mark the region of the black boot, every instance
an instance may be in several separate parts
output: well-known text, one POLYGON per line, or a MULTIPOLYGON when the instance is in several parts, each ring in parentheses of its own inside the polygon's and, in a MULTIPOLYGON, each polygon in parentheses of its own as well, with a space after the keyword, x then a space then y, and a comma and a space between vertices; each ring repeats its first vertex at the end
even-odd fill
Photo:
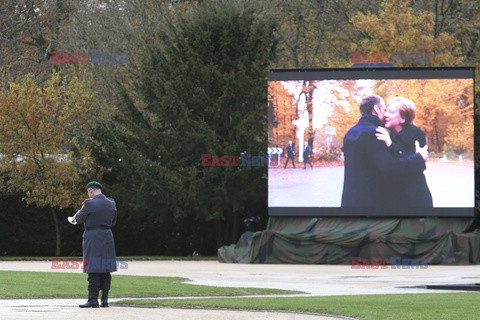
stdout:
POLYGON ((102 290, 101 305, 101 307, 109 307, 108 302, 108 290, 102 290))
POLYGON ((100 287, 100 274, 90 273, 88 275, 88 301, 84 304, 78 306, 81 308, 98 308, 99 306, 98 299, 100 287))
POLYGON ((99 307, 98 298, 98 294, 95 296, 89 295, 88 300, 85 304, 79 305, 80 308, 97 308, 99 307))

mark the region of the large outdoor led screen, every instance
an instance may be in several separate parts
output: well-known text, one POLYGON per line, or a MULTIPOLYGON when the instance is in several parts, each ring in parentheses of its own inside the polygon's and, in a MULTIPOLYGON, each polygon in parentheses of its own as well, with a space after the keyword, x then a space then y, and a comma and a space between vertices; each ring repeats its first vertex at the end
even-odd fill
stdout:
POLYGON ((474 67, 419 68, 388 68, 319 69, 271 70, 268 79, 268 145, 269 149, 268 192, 269 214, 273 216, 441 216, 446 217, 473 216, 475 211, 474 120, 474 67), (372 112, 360 112, 361 101, 368 107, 365 98, 372 95, 380 97, 385 103, 384 115, 377 105, 372 112), (384 136, 390 136, 391 143, 378 139, 371 128, 387 126, 384 136), (429 154, 426 161, 416 152, 414 140, 419 140, 419 146, 427 145, 429 154))

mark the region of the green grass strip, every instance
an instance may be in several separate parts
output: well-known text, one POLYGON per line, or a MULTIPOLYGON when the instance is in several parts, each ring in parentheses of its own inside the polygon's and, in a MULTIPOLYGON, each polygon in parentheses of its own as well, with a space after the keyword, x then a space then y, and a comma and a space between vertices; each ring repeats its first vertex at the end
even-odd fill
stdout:
MULTIPOLYGON (((273 289, 253 288, 242 288, 220 287, 194 285, 187 283, 188 279, 176 277, 136 276, 117 275, 113 272, 112 277, 112 285, 109 296, 116 297, 168 297, 203 296, 231 296, 254 295, 286 294, 299 293, 293 291, 273 289)), ((0 271, 0 298, 39 298, 62 297, 85 297, 87 293, 87 275, 78 273, 36 272, 12 271, 0 271)))
POLYGON ((221 298, 157 300, 152 299, 140 300, 123 300, 116 303, 126 305, 183 307, 202 308, 219 308, 234 309, 291 311, 338 315, 352 317, 364 320, 404 320, 433 319, 440 320, 463 319, 478 319, 478 293, 472 292, 466 293, 460 292, 458 293, 449 293, 372 295, 335 296, 317 297, 281 297, 271 298, 267 297, 245 298, 221 298))

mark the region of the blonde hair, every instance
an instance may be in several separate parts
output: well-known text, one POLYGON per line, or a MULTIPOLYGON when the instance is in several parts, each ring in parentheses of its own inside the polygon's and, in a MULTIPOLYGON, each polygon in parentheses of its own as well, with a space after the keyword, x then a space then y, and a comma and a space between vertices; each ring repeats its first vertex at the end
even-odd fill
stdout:
POLYGON ((387 105, 389 106, 392 104, 398 104, 398 106, 399 114, 405 119, 405 123, 408 124, 412 123, 415 117, 416 107, 415 103, 411 100, 403 97, 397 96, 396 97, 389 99, 387 105))

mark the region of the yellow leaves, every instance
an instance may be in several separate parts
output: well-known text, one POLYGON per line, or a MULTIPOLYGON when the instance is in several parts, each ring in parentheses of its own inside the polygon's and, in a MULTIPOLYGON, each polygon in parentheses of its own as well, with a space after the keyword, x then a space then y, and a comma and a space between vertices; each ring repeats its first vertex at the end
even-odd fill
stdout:
POLYGON ((83 197, 84 190, 81 186, 82 181, 78 174, 74 174, 75 170, 73 162, 56 162, 54 159, 42 160, 42 168, 41 175, 31 162, 27 161, 19 165, 19 172, 14 176, 10 182, 11 186, 22 190, 26 193, 23 198, 27 203, 34 203, 39 206, 53 206, 59 208, 67 208, 78 204, 83 197))
POLYGON ((9 83, 7 87, 0 90, 0 154, 4 155, 2 160, 4 168, 12 173, 9 183, 10 190, 25 192, 25 201, 42 206, 50 206, 63 208, 78 204, 83 194, 81 175, 88 171, 96 171, 88 149, 80 142, 90 139, 97 108, 95 97, 86 84, 82 72, 72 69, 63 77, 55 71, 43 87, 36 85, 33 76, 27 76, 22 81, 9 83))
POLYGON ((447 133, 445 138, 446 146, 445 151, 453 151, 458 154, 461 154, 465 152, 469 152, 473 151, 473 137, 472 133, 474 129, 473 128, 473 122, 470 118, 469 121, 464 121, 460 123, 456 126, 451 126, 447 129, 447 133))
POLYGON ((430 151, 441 152, 445 150, 458 152, 473 151, 473 118, 473 102, 466 97, 473 97, 472 90, 473 84, 471 79, 435 79, 431 80, 393 80, 387 84, 388 90, 386 99, 398 95, 406 97, 415 102, 417 109, 414 123, 423 129, 427 136, 430 151))
POLYGON ((47 122, 53 109, 58 102, 46 100, 42 89, 37 87, 32 77, 28 77, 23 83, 10 83, 8 90, 3 90, 2 95, 3 98, 0 102, 0 122, 2 126, 2 133, 7 134, 15 133, 15 136, 10 135, 10 139, 5 139, 11 148, 1 151, 6 153, 17 152, 22 154, 31 155, 51 151, 50 144, 59 142, 59 135, 61 128, 53 126, 48 126, 47 122))
POLYGON ((297 119, 297 116, 295 112, 295 101, 293 97, 282 84, 280 81, 270 81, 268 88, 268 93, 269 105, 272 118, 269 121, 269 125, 272 130, 269 135, 269 146, 273 146, 278 143, 279 143, 278 147, 283 147, 287 144, 289 140, 294 140, 294 128, 293 121, 297 119))
MULTIPOLYGON (((455 65, 461 62, 456 51, 457 43, 453 35, 445 33, 441 33, 438 37, 434 38, 434 21, 433 16, 430 12, 419 10, 415 10, 409 6, 411 1, 397 0, 382 1, 382 8, 378 14, 379 15, 358 13, 349 21, 363 34, 368 35, 352 50, 360 50, 363 52, 391 52, 414 53, 418 54, 423 53, 428 53, 428 65, 455 65)), ((401 66, 418 65, 418 62, 405 62, 395 64, 401 66)))
POLYGON ((374 35, 384 30, 384 25, 383 25, 378 17, 374 15, 364 15, 364 14, 360 12, 353 18, 350 22, 352 23, 360 30, 365 33, 369 35, 374 35))

